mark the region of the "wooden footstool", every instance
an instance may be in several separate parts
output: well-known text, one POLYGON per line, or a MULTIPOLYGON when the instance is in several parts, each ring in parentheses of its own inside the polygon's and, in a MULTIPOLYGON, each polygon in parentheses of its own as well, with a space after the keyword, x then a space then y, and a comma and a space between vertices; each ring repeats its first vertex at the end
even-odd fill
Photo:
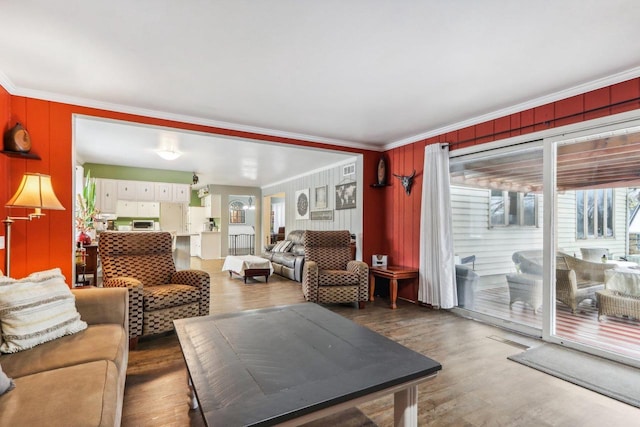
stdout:
POLYGON ((222 269, 222 271, 228 271, 231 278, 233 273, 235 273, 244 278, 245 285, 248 277, 256 277, 265 276, 265 283, 268 283, 268 278, 273 272, 273 268, 270 261, 264 258, 251 255, 238 256, 228 255, 225 259, 222 269))

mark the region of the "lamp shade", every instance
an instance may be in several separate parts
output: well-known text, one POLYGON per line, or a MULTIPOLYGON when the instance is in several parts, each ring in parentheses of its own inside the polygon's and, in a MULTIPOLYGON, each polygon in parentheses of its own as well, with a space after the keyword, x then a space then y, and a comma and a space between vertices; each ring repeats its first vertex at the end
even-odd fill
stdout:
POLYGON ((25 173, 20 184, 18 189, 11 199, 7 202, 6 206, 10 207, 33 208, 38 209, 61 210, 65 209, 57 198, 53 190, 50 176, 36 173, 25 173))

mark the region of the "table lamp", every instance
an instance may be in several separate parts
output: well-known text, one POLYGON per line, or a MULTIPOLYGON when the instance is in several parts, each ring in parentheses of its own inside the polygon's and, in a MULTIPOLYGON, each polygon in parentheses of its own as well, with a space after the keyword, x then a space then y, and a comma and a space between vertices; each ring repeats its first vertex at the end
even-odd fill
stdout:
POLYGON ((35 211, 26 217, 14 217, 8 216, 2 221, 5 225, 6 246, 5 251, 5 275, 10 276, 11 231, 11 226, 15 220, 30 220, 46 215, 40 210, 44 209, 55 210, 63 210, 65 209, 57 198, 53 190, 50 176, 36 173, 25 173, 18 189, 11 199, 6 203, 5 207, 33 208, 35 211))

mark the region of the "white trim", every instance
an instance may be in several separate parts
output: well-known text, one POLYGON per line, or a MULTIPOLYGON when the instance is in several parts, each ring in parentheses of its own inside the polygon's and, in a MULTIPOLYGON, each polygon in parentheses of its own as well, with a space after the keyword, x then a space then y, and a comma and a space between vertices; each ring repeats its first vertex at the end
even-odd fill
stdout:
POLYGON ((354 162, 354 159, 357 163, 358 158, 363 156, 362 154, 358 154, 349 158, 332 164, 327 166, 311 170, 295 176, 289 177, 287 179, 264 185, 259 188, 264 189, 274 186, 282 184, 310 175, 327 170, 333 169, 341 165, 354 162))
POLYGON ((12 95, 44 100, 83 107, 92 108, 159 119, 169 120, 183 123, 214 127, 229 130, 253 133, 268 136, 312 142, 366 150, 383 151, 383 146, 362 143, 353 141, 330 138, 247 125, 240 124, 160 111, 106 102, 36 90, 15 87, 6 76, 0 74, 0 84, 12 95))
POLYGON ((568 98, 635 78, 640 77, 640 67, 636 67, 613 75, 582 84, 574 86, 564 90, 540 97, 518 104, 459 122, 448 125, 410 137, 392 142, 384 146, 384 150, 389 150, 436 136, 443 135, 447 133, 496 119, 568 98))

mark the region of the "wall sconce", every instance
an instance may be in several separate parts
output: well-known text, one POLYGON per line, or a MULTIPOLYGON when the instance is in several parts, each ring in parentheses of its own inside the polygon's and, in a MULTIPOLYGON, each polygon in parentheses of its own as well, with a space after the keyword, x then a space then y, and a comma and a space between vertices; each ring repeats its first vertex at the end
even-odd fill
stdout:
POLYGON ((44 209, 57 210, 63 210, 65 209, 57 198, 53 190, 50 176, 36 173, 25 173, 20 184, 18 189, 11 199, 6 203, 5 207, 33 208, 34 212, 25 217, 14 217, 8 216, 2 221, 5 225, 6 246, 5 251, 5 265, 6 275, 10 276, 11 231, 11 225, 17 220, 30 220, 46 215, 40 210, 44 209))
POLYGON ((243 209, 246 210, 255 210, 255 205, 253 205, 253 200, 251 196, 250 196, 248 200, 248 206, 246 205, 243 206, 243 209))

